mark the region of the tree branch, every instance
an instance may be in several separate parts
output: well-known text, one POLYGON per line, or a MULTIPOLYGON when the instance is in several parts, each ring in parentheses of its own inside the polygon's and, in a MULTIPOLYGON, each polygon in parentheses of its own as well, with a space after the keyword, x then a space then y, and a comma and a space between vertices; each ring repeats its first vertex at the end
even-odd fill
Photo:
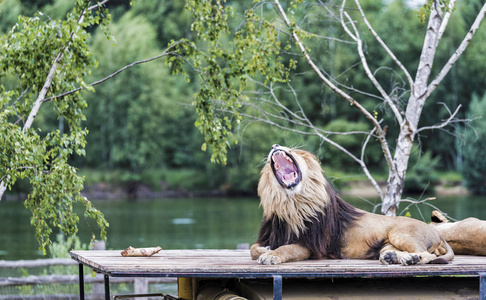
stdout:
MULTIPOLYGON (((363 168, 363 170, 370 181, 379 194, 381 200, 383 200, 384 196, 382 191, 379 185, 371 174, 366 165, 366 168, 363 168)), ((369 142, 371 137, 376 129, 377 128, 373 128, 372 130, 366 138, 362 146, 360 159, 363 163, 364 162, 364 158, 365 152, 367 145, 369 142)))
POLYGON ((455 5, 455 0, 450 0, 445 12, 442 17, 442 22, 440 28, 439 27, 438 40, 440 40, 441 39, 444 32, 446 28, 451 15, 455 5))
POLYGON ((258 99, 261 101, 254 101, 257 103, 267 103, 271 105, 276 105, 277 109, 274 111, 287 113, 293 118, 269 113, 267 109, 262 108, 256 105, 252 105, 251 107, 259 112, 261 117, 244 113, 240 115, 253 120, 263 122, 271 125, 277 128, 305 135, 312 135, 317 136, 323 141, 339 149, 359 164, 367 177, 376 189, 381 199, 383 197, 382 192, 378 184, 369 171, 364 161, 364 153, 367 145, 371 137, 378 137, 373 133, 377 130, 375 126, 370 132, 361 132, 357 131, 351 132, 331 132, 322 130, 313 125, 313 124, 307 117, 303 109, 293 88, 289 85, 295 101, 300 110, 300 115, 294 112, 280 102, 274 91, 272 84, 268 87, 260 83, 254 82, 269 90, 270 97, 274 101, 269 101, 265 99, 258 99), (361 134, 366 135, 366 137, 362 147, 360 159, 348 150, 330 139, 327 135, 351 135, 354 134, 361 134), (285 122, 285 124, 292 124, 310 129, 315 133, 296 129, 276 122, 273 120, 280 120, 285 122))
POLYGON ((90 7, 89 6, 87 10, 90 11, 95 9, 103 5, 108 2, 109 2, 109 0, 105 0, 103 1, 98 3, 90 7))
MULTIPOLYGON (((356 27, 348 13, 344 11, 344 6, 346 1, 344 0, 340 10, 342 19, 344 14, 353 28, 354 34, 350 36, 354 38, 357 43, 357 47, 359 56, 366 74, 375 87, 379 92, 382 96, 385 101, 391 108, 399 124, 403 123, 402 122, 402 117, 396 106, 373 74, 370 69, 366 58, 364 54, 363 48, 362 41, 360 37, 359 32, 356 27)), ((344 21, 342 21, 343 26, 346 26, 344 21)), ((350 33, 350 30, 346 30, 346 32, 350 33)))
POLYGON ((473 37, 480 25, 486 14, 486 3, 485 3, 476 17, 475 21, 474 21, 464 39, 436 77, 434 79, 428 86, 427 91, 426 97, 428 97, 436 88, 448 73, 452 67, 458 59, 466 49, 473 37))
MULTIPOLYGON (((90 86, 95 86, 104 82, 114 77, 130 68, 134 66, 152 61, 170 55, 177 55, 177 53, 168 51, 183 41, 178 41, 173 44, 162 53, 154 57, 134 62, 123 67, 111 74, 107 76, 100 80, 99 80, 87 85, 90 86)), ((57 98, 63 97, 80 91, 86 88, 84 87, 79 87, 77 88, 58 95, 43 99, 42 102, 46 102, 51 100, 57 98)))
POLYGON ((371 25, 366 17, 362 8, 358 0, 354 0, 357 6, 363 20, 365 24, 375 38, 382 47, 393 61, 402 71, 406 77, 411 88, 413 85, 413 80, 410 74, 403 64, 397 58, 394 54, 379 36, 371 25))
MULTIPOLYGON (((424 126, 417 130, 417 133, 421 131, 428 130, 439 129, 443 128, 451 123, 461 108, 462 106, 460 103, 459 105, 454 112, 455 113, 450 114, 449 118, 443 122, 439 124, 431 126, 424 126)), ((444 105, 449 112, 450 113, 449 109, 447 108, 446 104, 441 102, 440 104, 444 105)))
POLYGON ((274 2, 277 12, 280 16, 291 33, 291 35, 297 45, 303 54, 307 62, 314 71, 323 82, 337 94, 343 98, 358 109, 365 117, 369 119, 376 129, 377 134, 385 157, 390 167, 392 167, 392 157, 389 149, 388 144, 384 136, 381 126, 371 113, 367 111, 364 107, 353 98, 342 90, 332 83, 332 81, 323 74, 313 61, 305 47, 301 41, 298 35, 296 30, 294 29, 285 12, 278 0, 274 0, 274 2))
MULTIPOLYGON (((300 115, 294 112, 280 102, 275 94, 273 86, 268 87, 259 82, 255 81, 250 78, 251 81, 265 89, 269 90, 267 93, 259 92, 265 94, 270 95, 272 102, 264 98, 260 97, 255 98, 255 103, 267 104, 270 106, 264 108, 258 105, 251 103, 242 103, 240 104, 256 110, 262 118, 254 119, 259 121, 272 119, 302 127, 311 129, 312 131, 317 130, 320 134, 327 135, 369 135, 369 132, 361 131, 335 132, 323 130, 314 126, 307 117, 293 89, 289 84, 291 91, 294 95, 295 101, 300 110, 300 115), (277 112, 271 114, 270 110, 277 112)), ((377 138, 379 137, 373 134, 372 137, 377 138)), ((239 113, 243 116, 247 116, 247 115, 239 113)), ((300 134, 305 131, 299 131, 300 134)), ((273 124, 277 124, 273 120, 273 124)))

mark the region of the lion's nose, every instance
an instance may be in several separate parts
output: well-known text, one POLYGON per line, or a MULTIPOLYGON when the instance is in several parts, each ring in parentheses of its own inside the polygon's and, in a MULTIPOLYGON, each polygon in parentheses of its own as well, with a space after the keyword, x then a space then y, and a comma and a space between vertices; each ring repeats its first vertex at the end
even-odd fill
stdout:
POLYGON ((272 146, 272 150, 278 147, 280 147, 280 145, 279 144, 275 144, 273 145, 272 146))

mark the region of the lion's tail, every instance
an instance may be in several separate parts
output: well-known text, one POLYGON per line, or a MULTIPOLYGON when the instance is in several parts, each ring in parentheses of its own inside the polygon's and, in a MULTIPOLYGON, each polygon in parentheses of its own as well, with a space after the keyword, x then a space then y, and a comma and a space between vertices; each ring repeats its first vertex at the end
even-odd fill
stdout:
POLYGON ((437 258, 429 262, 429 264, 448 264, 450 260, 451 261, 452 261, 454 257, 454 253, 452 249, 448 243, 442 238, 441 239, 441 248, 445 248, 445 253, 441 255, 437 258))

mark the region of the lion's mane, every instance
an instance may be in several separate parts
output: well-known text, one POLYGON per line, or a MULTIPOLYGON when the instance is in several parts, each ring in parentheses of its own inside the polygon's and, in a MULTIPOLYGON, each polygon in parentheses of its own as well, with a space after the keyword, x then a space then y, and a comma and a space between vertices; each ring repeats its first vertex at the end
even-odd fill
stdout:
POLYGON ((312 153, 293 149, 291 155, 297 155, 305 161, 307 168, 302 170, 302 185, 297 191, 282 189, 273 178, 272 170, 268 161, 262 170, 258 188, 258 192, 264 212, 257 244, 269 246, 272 250, 287 244, 299 244, 312 252, 311 257, 318 259, 323 257, 334 258, 342 258, 341 249, 341 241, 346 230, 349 226, 353 226, 356 220, 362 213, 358 211, 352 206, 342 200, 325 178, 318 159, 312 153))

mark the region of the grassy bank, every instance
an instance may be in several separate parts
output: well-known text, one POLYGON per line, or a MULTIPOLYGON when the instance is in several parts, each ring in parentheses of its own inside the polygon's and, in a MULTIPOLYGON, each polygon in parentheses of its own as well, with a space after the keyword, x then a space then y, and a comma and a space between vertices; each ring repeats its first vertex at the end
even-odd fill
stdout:
MULTIPOLYGON (((166 169, 160 170, 148 169, 138 173, 134 173, 124 170, 113 170, 107 171, 92 169, 84 169, 79 172, 85 179, 85 190, 92 197, 97 198, 110 193, 115 197, 170 196, 187 196, 192 194, 199 195, 256 195, 257 177, 252 179, 246 178, 244 182, 238 179, 237 175, 224 177, 216 175, 212 176, 194 169, 166 169)), ((462 177, 460 173, 451 171, 443 172, 432 171, 426 174, 411 172, 407 175, 405 194, 427 194, 440 193, 453 194, 458 193, 463 194, 468 192, 462 187, 462 177)), ((360 172, 348 173, 338 170, 326 170, 326 175, 328 179, 341 193, 366 197, 376 196, 377 192, 365 175, 360 172)), ((386 172, 374 172, 373 175, 383 190, 386 185, 387 176, 386 172)))

